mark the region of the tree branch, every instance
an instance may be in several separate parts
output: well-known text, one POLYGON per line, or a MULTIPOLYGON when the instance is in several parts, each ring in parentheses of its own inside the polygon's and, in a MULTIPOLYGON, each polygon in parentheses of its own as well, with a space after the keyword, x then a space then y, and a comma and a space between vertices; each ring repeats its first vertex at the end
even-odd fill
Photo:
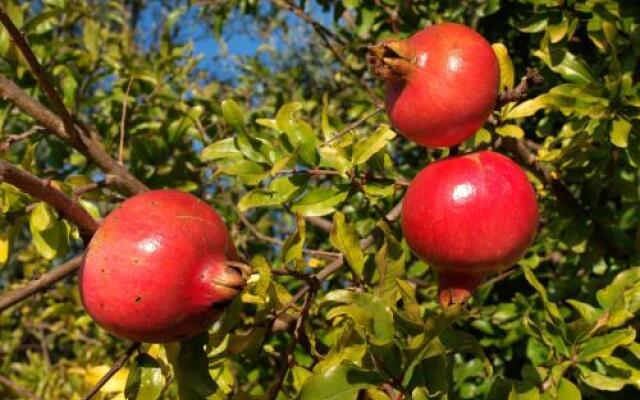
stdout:
POLYGON ((52 103, 57 114, 61 117, 65 130, 73 142, 80 142, 80 135, 76 129, 71 116, 58 93, 48 79, 45 73, 32 50, 29 46, 24 36, 11 20, 2 7, 0 7, 0 21, 6 28, 13 41, 25 58, 40 85, 52 103))
POLYGON ((62 191, 56 189, 46 182, 4 160, 0 160, 0 180, 12 184, 24 192, 51 205, 65 218, 77 225, 84 240, 87 242, 98 227, 98 223, 81 205, 65 195, 62 191))
POLYGON ((110 369, 98 382, 83 398, 83 400, 88 400, 92 399, 109 380, 125 365, 134 352, 140 348, 140 343, 134 342, 129 347, 126 352, 117 359, 114 363, 110 369))
POLYGON ((4 385, 10 389, 22 398, 34 400, 41 400, 41 398, 26 388, 14 382, 6 376, 0 375, 0 384, 4 385))
POLYGON ((496 103, 495 110, 511 102, 518 102, 524 100, 528 97, 530 87, 541 84, 544 80, 538 69, 534 68, 527 68, 526 74, 521 80, 519 84, 513 88, 502 91, 499 95, 496 103))
POLYGON ((79 269, 83 261, 83 256, 78 256, 46 273, 37 279, 29 282, 22 288, 0 295, 0 313, 12 306, 22 301, 35 294, 44 290, 79 269))

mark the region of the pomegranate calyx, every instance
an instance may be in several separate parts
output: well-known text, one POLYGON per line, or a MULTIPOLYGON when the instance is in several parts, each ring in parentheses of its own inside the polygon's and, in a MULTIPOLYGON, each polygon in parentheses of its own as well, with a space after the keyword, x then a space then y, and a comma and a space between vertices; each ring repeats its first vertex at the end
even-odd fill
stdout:
POLYGON ((405 41, 384 41, 368 47, 368 51, 367 60, 369 64, 371 72, 377 76, 385 80, 398 81, 404 81, 414 68, 415 60, 415 56, 405 41))
POLYGON ((449 272, 441 271, 438 273, 439 285, 439 292, 438 294, 439 302, 443 308, 447 308, 455 304, 465 304, 471 297, 476 288, 478 287, 484 278, 484 275, 468 274, 456 272, 449 272))

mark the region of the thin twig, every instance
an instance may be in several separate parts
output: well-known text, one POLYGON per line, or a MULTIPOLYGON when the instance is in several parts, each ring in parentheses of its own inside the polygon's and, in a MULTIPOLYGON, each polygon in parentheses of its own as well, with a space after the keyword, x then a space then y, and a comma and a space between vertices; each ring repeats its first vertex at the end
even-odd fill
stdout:
POLYGON ((275 379, 275 384, 270 388, 267 396, 265 397, 269 400, 275 400, 278 396, 288 372, 295 364, 294 352, 296 346, 299 342, 304 329, 304 322, 309 313, 315 294, 315 289, 308 292, 300 314, 292 331, 292 337, 287 347, 286 351, 282 356, 282 364, 275 379))
POLYGON ((0 152, 5 152, 14 144, 30 138, 40 132, 42 128, 38 126, 34 126, 21 133, 8 135, 2 138, 0 142, 0 152))
POLYGON ((125 96, 122 107, 122 115, 120 125, 119 149, 118 156, 118 161, 120 165, 123 165, 124 146, 124 142, 126 127, 127 110, 128 106, 129 96, 133 81, 133 76, 129 80, 125 94, 125 96))
POLYGON ((524 77, 523 77, 518 85, 511 89, 507 89, 500 93, 495 108, 495 110, 511 102, 518 102, 526 99, 529 95, 529 91, 530 87, 541 84, 544 80, 538 69, 534 68, 528 68, 524 77))
POLYGON ((43 291, 52 285, 78 270, 82 264, 83 256, 78 256, 44 274, 37 279, 29 282, 23 287, 4 294, 0 295, 0 312, 1 312, 39 292, 43 291))
POLYGON ((4 385, 14 392, 22 398, 25 398, 33 400, 41 400, 41 398, 32 392, 28 389, 20 385, 13 381, 9 378, 3 375, 0 375, 0 384, 4 385))
POLYGON ((83 238, 86 242, 92 235, 98 227, 98 222, 78 203, 66 196, 63 192, 52 187, 50 183, 44 181, 4 160, 0 160, 0 180, 12 184, 24 192, 51 205, 65 218, 77 225, 83 238))
POLYGON ((90 133, 80 142, 71 137, 65 128, 62 120, 41 103, 27 95, 22 89, 4 75, 0 74, 0 96, 4 99, 11 102, 27 114, 32 117, 48 130, 95 162, 104 172, 115 177, 114 184, 132 194, 138 193, 147 190, 146 186, 115 160, 106 153, 99 140, 97 132, 85 124, 80 123, 83 130, 90 133))
POLYGON ((377 114, 385 108, 383 105, 378 105, 375 109, 367 114, 361 118, 353 122, 339 132, 329 140, 324 143, 329 144, 342 137, 354 129, 361 125, 369 119, 377 114))
POLYGON ((140 348, 140 343, 136 342, 132 343, 124 354, 120 356, 118 360, 116 360, 110 369, 98 382, 83 398, 83 400, 88 400, 92 399, 109 380, 125 365, 134 352, 140 348))

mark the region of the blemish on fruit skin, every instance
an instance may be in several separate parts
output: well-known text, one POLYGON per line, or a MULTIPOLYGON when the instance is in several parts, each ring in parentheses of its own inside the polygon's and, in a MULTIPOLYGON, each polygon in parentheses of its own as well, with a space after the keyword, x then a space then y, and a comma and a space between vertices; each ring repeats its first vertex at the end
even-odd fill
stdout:
POLYGON ((135 303, 140 303, 142 300, 142 296, 137 296, 135 299, 135 303))
POLYGON ((140 262, 139 258, 135 257, 131 257, 133 258, 131 260, 133 264, 139 264, 140 262))

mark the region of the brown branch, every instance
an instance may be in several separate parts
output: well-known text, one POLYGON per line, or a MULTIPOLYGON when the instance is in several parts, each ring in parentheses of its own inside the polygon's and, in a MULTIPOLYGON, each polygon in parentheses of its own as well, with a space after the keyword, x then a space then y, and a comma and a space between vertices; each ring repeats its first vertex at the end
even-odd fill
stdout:
POLYGON ((23 35, 11 20, 2 7, 0 7, 0 21, 6 28, 13 41, 25 58, 40 85, 52 103, 57 114, 61 117, 65 130, 73 142, 80 142, 80 135, 76 129, 71 116, 58 93, 50 82, 32 50, 23 35))
POLYGON ((4 160, 0 160, 0 180, 11 184, 17 187, 24 192, 32 196, 45 202, 53 207, 65 218, 77 225, 84 240, 88 241, 99 225, 97 221, 78 203, 68 197, 61 191, 56 189, 46 182, 4 160))
POLYGON ((78 256, 46 273, 37 279, 29 282, 22 288, 0 295, 0 312, 1 312, 37 293, 43 291, 52 285, 79 269, 82 264, 83 258, 82 256, 78 256))
POLYGON ((92 399, 109 380, 125 365, 134 352, 140 348, 140 343, 134 342, 129 347, 126 352, 117 359, 114 363, 110 369, 98 382, 83 398, 83 400, 88 400, 92 399))
POLYGON ((518 85, 511 89, 507 89, 499 94, 496 104, 495 109, 498 109, 511 102, 518 102, 524 100, 528 97, 528 92, 530 87, 541 84, 544 80, 538 69, 534 68, 528 68, 524 77, 523 77, 518 85))
POLYGON ((32 392, 28 389, 14 382, 9 378, 0 374, 0 384, 4 385, 14 392, 22 398, 25 398, 35 400, 41 400, 41 398, 32 392))
MULTIPOLYGON (((234 208, 239 218, 242 223, 255 237, 264 242, 280 246, 284 245, 284 241, 269 236, 264 234, 258 230, 256 226, 252 224, 242 212, 240 212, 234 205, 234 208)), ((329 259, 333 260, 341 255, 338 253, 314 249, 307 249, 303 249, 303 253, 315 256, 321 258, 329 259)), ((327 223, 331 224, 331 222, 323 219, 327 223)))
POLYGON ((21 141, 28 139, 33 136, 41 132, 41 127, 37 126, 34 126, 21 133, 17 134, 11 134, 4 137, 2 139, 0 142, 0 152, 8 151, 11 146, 12 145, 21 141))
POLYGON ((115 176, 114 184, 131 194, 139 193, 147 189, 145 185, 136 178, 125 168, 107 154, 99 141, 97 132, 84 124, 79 123, 85 132, 89 132, 88 137, 82 136, 82 141, 76 140, 69 135, 62 120, 41 103, 31 98, 11 80, 0 74, 0 96, 5 100, 9 101, 36 120, 43 126, 68 144, 72 146, 92 160, 107 174, 115 176))
POLYGON ((266 397, 269 400, 275 400, 278 396, 278 394, 282 388, 285 379, 288 372, 295 364, 294 352, 297 344, 298 344, 303 333, 304 322, 308 315, 315 295, 315 290, 311 290, 306 295, 305 301, 301 311, 300 316, 296 319, 296 323, 292 331, 292 337, 287 347, 286 351, 282 356, 282 364, 275 379, 275 383, 270 388, 266 397))

